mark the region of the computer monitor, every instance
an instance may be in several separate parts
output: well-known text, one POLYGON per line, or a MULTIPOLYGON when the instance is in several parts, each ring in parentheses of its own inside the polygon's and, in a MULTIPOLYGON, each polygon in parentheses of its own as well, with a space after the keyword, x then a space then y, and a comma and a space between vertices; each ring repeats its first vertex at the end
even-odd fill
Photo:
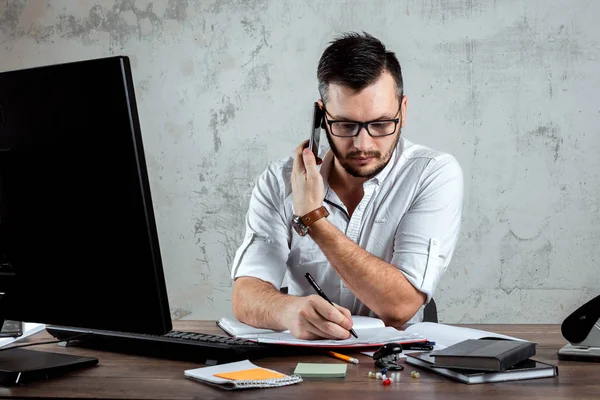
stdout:
POLYGON ((141 132, 137 109, 130 60, 124 55, 0 72, 0 293, 0 318, 53 325, 161 335, 173 330, 141 132))

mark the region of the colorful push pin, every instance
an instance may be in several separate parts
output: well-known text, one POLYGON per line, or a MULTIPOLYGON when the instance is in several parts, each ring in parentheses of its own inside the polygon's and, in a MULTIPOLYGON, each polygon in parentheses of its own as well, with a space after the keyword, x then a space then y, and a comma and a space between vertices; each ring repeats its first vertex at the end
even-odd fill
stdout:
POLYGON ((382 384, 385 386, 389 385, 391 384, 391 380, 389 378, 384 380, 383 380, 382 384))
POLYGON ((417 379, 421 376, 420 375, 419 372, 415 371, 412 371, 411 373, 411 377, 417 379))
POLYGON ((377 372, 376 375, 376 379, 381 379, 382 375, 380 372, 377 372))
POLYGON ((381 371, 382 375, 387 374, 388 370, 388 369, 384 367, 381 371))
POLYGON ((372 371, 369 371, 368 373, 368 377, 374 379, 376 378, 376 374, 372 371))

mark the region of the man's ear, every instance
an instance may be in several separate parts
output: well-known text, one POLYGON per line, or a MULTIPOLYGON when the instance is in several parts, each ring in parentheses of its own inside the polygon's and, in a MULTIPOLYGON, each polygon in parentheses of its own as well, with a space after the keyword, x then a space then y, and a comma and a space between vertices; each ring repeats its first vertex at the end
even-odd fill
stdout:
POLYGON ((322 116, 323 114, 321 121, 321 128, 325 130, 326 130, 326 126, 324 114, 324 103, 322 99, 321 98, 317 100, 317 102, 319 106, 323 111, 322 116))
POLYGON ((404 128, 406 121, 406 115, 407 101, 407 97, 408 96, 404 95, 401 102, 401 128, 404 128))
POLYGON ((327 125, 325 123, 325 113, 324 109, 325 107, 325 103, 323 103, 323 99, 318 99, 317 102, 319 104, 319 108, 323 111, 323 116, 321 119, 321 129, 327 129, 327 125))

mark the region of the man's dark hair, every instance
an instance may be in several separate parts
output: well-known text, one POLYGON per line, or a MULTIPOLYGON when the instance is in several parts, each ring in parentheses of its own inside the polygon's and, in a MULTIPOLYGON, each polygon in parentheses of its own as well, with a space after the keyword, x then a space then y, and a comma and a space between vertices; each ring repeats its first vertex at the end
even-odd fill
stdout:
POLYGON ((403 98, 403 82, 400 64, 394 53, 386 49, 382 42, 366 32, 360 33, 346 33, 332 41, 323 53, 319 61, 317 70, 318 88, 322 99, 326 103, 328 99, 328 88, 330 84, 334 83, 359 91, 372 84, 379 78, 384 71, 389 72, 395 80, 397 88, 398 100, 403 98))

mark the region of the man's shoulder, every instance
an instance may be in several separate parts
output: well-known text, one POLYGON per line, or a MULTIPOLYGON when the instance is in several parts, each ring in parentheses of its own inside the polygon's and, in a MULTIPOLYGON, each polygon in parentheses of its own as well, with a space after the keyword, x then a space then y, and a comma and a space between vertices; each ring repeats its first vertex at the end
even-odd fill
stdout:
POLYGON ((404 139, 404 141, 401 156, 407 164, 420 160, 424 160, 428 170, 443 169, 449 169, 460 174, 462 172, 460 164, 457 159, 453 154, 420 144, 404 139))
POLYGON ((272 162, 261 172, 257 179, 256 184, 261 188, 270 192, 277 192, 284 195, 291 190, 290 185, 290 180, 293 164, 293 157, 287 157, 272 162))
POLYGON ((291 157, 282 158, 275 161, 271 162, 263 172, 263 173, 279 179, 288 177, 291 173, 293 165, 293 157, 289 156, 291 157))
POLYGON ((421 159, 437 160, 452 159, 456 160, 452 154, 421 144, 416 143, 411 141, 407 139, 404 139, 403 147, 402 152, 402 157, 408 160, 421 159))

